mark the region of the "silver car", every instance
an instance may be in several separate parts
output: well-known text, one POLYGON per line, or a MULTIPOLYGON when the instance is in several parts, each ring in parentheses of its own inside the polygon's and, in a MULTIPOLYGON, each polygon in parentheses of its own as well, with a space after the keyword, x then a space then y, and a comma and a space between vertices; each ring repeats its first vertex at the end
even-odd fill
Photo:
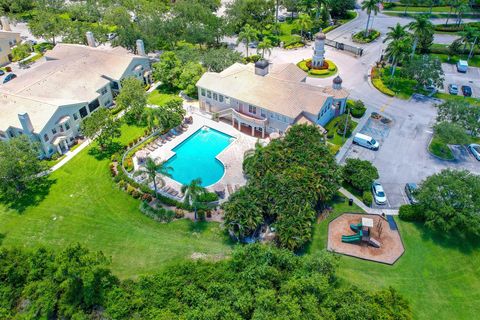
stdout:
POLYGON ((374 182, 372 185, 372 193, 376 204, 381 205, 386 204, 387 200, 386 195, 384 191, 383 186, 378 182, 374 182))
POLYGON ((480 145, 478 144, 472 144, 468 145, 468 147, 469 150, 476 159, 480 161, 480 145))
POLYGON ((457 85, 455 84, 449 84, 448 89, 449 93, 452 95, 458 95, 459 90, 457 85))

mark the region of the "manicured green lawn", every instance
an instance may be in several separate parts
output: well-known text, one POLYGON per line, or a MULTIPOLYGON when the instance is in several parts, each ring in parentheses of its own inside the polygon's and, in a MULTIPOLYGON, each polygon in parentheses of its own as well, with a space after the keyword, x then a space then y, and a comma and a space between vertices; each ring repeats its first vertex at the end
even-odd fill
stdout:
POLYGON ((148 95, 147 103, 161 106, 173 99, 178 97, 178 95, 167 93, 160 92, 159 90, 155 90, 148 95))
MULTIPOLYGON (((405 246, 405 253, 393 266, 389 266, 381 264, 344 256, 340 258, 339 276, 344 279, 364 288, 375 289, 393 286, 408 299, 411 304, 415 319, 477 319, 480 312, 480 306, 478 302, 480 298, 480 245, 457 242, 453 240, 443 240, 417 224, 404 222, 396 218, 405 246)), ((328 222, 335 218, 337 214, 333 214, 325 221, 315 226, 313 242, 309 249, 309 254, 315 254, 326 247, 328 222)), ((345 204, 335 212, 343 211, 358 212, 351 210, 345 204)))
POLYGON ((478 98, 468 97, 464 97, 461 93, 458 95, 453 95, 446 93, 438 93, 434 96, 437 98, 442 99, 446 101, 465 101, 471 104, 475 105, 480 106, 480 99, 478 98))
MULTIPOLYGON (((120 278, 133 277, 152 272, 173 261, 189 257, 194 251, 209 254, 229 254, 231 246, 217 223, 195 224, 188 220, 181 220, 167 224, 158 223, 140 213, 138 208, 141 201, 135 200, 124 192, 119 190, 111 179, 108 167, 109 160, 98 160, 88 153, 88 148, 80 153, 62 168, 52 174, 50 178, 54 182, 45 198, 36 206, 29 207, 21 213, 0 206, 0 226, 1 244, 8 247, 16 246, 29 248, 43 245, 55 249, 60 249, 69 243, 80 243, 93 250, 100 250, 112 258, 112 269, 120 278)), ((119 140, 124 143, 143 133, 143 128, 129 127, 123 125, 123 136, 119 140)))
MULTIPOLYGON (((333 137, 332 138, 328 138, 328 142, 332 143, 333 144, 341 146, 345 143, 346 139, 348 139, 349 135, 347 135, 345 140, 343 139, 343 135, 338 134, 337 131, 337 127, 340 121, 345 121, 345 117, 337 117, 333 119, 325 126, 325 128, 329 133, 333 133, 333 137)), ((358 123, 354 121, 350 118, 351 127, 351 131, 353 131, 356 127, 358 123)))

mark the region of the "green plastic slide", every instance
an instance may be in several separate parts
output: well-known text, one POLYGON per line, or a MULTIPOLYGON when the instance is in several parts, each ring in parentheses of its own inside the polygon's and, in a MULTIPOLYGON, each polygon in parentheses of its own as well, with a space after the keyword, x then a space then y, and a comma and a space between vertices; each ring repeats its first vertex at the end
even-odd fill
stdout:
POLYGON ((348 243, 352 243, 361 241, 362 240, 362 236, 359 234, 355 235, 348 236, 342 235, 342 242, 348 243))

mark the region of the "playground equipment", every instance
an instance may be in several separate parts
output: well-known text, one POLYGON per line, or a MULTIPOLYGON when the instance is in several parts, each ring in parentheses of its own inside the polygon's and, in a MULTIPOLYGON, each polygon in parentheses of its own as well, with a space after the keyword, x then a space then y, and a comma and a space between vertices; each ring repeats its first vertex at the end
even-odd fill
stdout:
POLYGON ((373 226, 373 219, 367 218, 362 218, 361 223, 357 224, 350 224, 350 229, 356 234, 352 235, 342 235, 342 242, 347 243, 359 243, 363 242, 376 248, 380 248, 381 245, 379 241, 375 239, 370 236, 370 230, 373 226))

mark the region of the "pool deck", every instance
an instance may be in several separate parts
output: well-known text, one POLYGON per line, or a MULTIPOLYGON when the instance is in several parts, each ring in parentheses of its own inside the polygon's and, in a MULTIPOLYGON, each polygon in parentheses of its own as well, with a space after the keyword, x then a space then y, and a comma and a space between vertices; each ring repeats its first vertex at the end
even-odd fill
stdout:
MULTIPOLYGON (((225 175, 216 183, 206 188, 212 191, 224 190, 226 195, 229 195, 229 189, 235 189, 246 184, 246 179, 243 174, 242 164, 245 152, 254 148, 258 138, 253 137, 245 134, 228 124, 224 122, 219 122, 209 119, 205 116, 192 113, 193 121, 186 131, 166 143, 149 154, 149 157, 158 161, 165 161, 172 157, 175 153, 173 149, 187 139, 198 130, 205 126, 212 128, 235 138, 235 140, 222 151, 217 157, 223 164, 225 168, 225 175)), ((164 177, 166 184, 175 190, 180 191, 182 185, 178 182, 168 177, 164 177)), ((136 171, 139 167, 136 159, 134 156, 134 165, 136 171)))

